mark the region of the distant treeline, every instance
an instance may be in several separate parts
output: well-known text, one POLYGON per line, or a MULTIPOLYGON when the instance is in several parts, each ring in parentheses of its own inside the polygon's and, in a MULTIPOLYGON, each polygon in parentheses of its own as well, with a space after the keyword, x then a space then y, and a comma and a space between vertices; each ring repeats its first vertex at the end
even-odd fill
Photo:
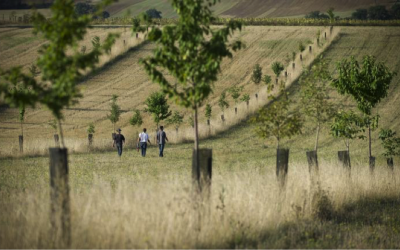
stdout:
POLYGON ((30 9, 33 7, 38 9, 47 8, 51 7, 53 1, 46 0, 38 1, 33 1, 33 3, 29 2, 30 1, 16 0, 1 0, 0 3, 0 9, 30 9))
MULTIPOLYGON (((395 3, 389 10, 383 5, 375 5, 365 9, 361 8, 352 13, 351 17, 345 18, 343 19, 362 20, 400 20, 400 3, 395 3)), ((331 17, 329 11, 326 14, 319 11, 313 11, 305 16, 305 18, 312 19, 330 19, 331 17)), ((338 20, 342 18, 337 16, 334 16, 334 19, 338 20)))

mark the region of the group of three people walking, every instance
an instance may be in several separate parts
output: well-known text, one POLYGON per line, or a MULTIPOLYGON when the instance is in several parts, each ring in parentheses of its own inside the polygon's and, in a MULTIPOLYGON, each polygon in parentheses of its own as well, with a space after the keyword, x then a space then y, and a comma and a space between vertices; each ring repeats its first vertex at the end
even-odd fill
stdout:
MULTIPOLYGON (((140 148, 142 157, 146 157, 147 143, 151 144, 149 136, 146 131, 148 129, 144 128, 142 133, 139 134, 137 142, 137 147, 138 151, 140 148)), ((165 145, 168 140, 168 139, 163 126, 160 126, 160 130, 157 133, 156 139, 159 147, 159 157, 163 157, 164 156, 163 152, 164 152, 165 145)), ((117 129, 118 134, 115 137, 113 141, 113 147, 117 146, 116 147, 119 155, 121 157, 123 149, 123 145, 125 142, 125 138, 121 133, 121 129, 117 129)))

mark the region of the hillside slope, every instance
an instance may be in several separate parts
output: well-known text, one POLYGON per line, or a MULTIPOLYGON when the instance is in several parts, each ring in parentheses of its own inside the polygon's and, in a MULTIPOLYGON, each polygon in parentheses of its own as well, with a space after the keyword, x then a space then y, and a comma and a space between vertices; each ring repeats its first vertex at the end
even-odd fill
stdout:
MULTIPOLYGON (((150 82, 138 60, 152 52, 153 45, 147 44, 135 48, 89 79, 81 85, 84 97, 79 104, 66 110, 64 114, 66 118, 64 126, 69 146, 76 149, 84 147, 87 127, 90 122, 94 122, 96 126, 96 142, 109 144, 112 126, 107 117, 111 97, 114 93, 120 96, 118 103, 124 112, 117 126, 122 128, 130 143, 134 139, 139 128, 133 127, 129 124, 129 120, 132 115, 131 109, 144 110, 144 101, 150 93, 159 89, 157 85, 150 82)), ((221 93, 231 86, 236 85, 244 87, 243 93, 252 94, 262 87, 255 85, 250 79, 253 67, 258 62, 263 68, 264 74, 272 75, 270 64, 276 60, 284 61, 286 56, 297 50, 298 41, 305 42, 314 37, 318 27, 246 27, 238 36, 246 43, 247 47, 234 55, 233 59, 224 61, 222 73, 215 85, 215 91, 209 102, 213 107, 213 119, 217 120, 222 113, 217 103, 221 93)), ((346 57, 354 55, 360 60, 363 55, 371 54, 377 57, 379 61, 385 61, 391 69, 400 72, 400 66, 398 45, 400 41, 400 29, 395 27, 347 27, 341 29, 340 38, 325 52, 325 57, 331 61, 332 72, 334 72, 334 63, 346 57)), ((39 141, 43 149, 52 144, 51 139, 53 132, 47 123, 52 119, 49 111, 40 108, 35 110, 28 109, 26 115, 25 135, 26 141, 30 147, 36 148, 35 143, 39 141)), ((5 109, 0 114, 0 152, 17 151, 19 128, 17 109, 5 109)), ((393 82, 389 95, 378 107, 381 115, 381 127, 391 128, 395 130, 400 130, 400 109, 400 98, 399 75, 393 82)), ((301 139, 297 138, 287 141, 291 147, 298 148, 298 153, 313 147, 314 140, 312 124, 307 124, 301 139)), ((247 125, 243 126, 228 133, 228 138, 219 142, 230 144, 241 143, 242 138, 234 135, 247 133, 250 139, 254 135, 247 125)), ((321 137, 321 147, 343 149, 343 141, 334 139, 330 136, 325 128, 321 137)), ((190 113, 185 111, 171 103, 171 108, 185 113, 185 122, 182 126, 181 131, 190 131, 189 118, 190 113)), ((144 126, 151 129, 155 126, 148 114, 142 112, 144 119, 144 126)), ((362 146, 354 148, 360 154, 366 154, 366 142, 359 142, 362 146)), ((355 107, 351 101, 341 98, 336 101, 350 107, 355 107)), ((374 150, 383 151, 379 142, 376 138, 373 142, 374 150)), ((205 125, 204 110, 200 110, 200 123, 205 125)), ((297 99, 297 84, 290 89, 294 94, 292 98, 297 99)), ((229 98, 230 107, 224 114, 233 112, 233 100, 229 98)), ((260 103, 252 95, 250 104, 260 103)), ((171 126, 167 126, 168 132, 175 129, 171 126)), ((221 121, 211 126, 221 126, 221 121)), ((233 114, 226 119, 235 119, 233 114)), ((271 141, 266 145, 273 145, 271 141)), ((260 99, 263 93, 259 92, 260 99)))

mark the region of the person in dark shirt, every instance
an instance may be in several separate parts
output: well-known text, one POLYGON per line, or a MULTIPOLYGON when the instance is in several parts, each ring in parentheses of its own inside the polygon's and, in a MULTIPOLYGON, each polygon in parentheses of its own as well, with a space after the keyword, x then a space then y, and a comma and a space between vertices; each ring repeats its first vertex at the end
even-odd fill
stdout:
POLYGON ((121 133, 121 129, 119 129, 121 128, 117 129, 118 134, 116 135, 114 140, 113 143, 113 147, 117 146, 118 153, 119 157, 121 157, 123 148, 123 144, 125 143, 125 138, 121 133))
POLYGON ((157 133, 157 143, 159 146, 159 157, 163 157, 163 153, 165 146, 166 141, 168 141, 166 134, 163 129, 165 128, 162 126, 160 126, 160 130, 157 133))

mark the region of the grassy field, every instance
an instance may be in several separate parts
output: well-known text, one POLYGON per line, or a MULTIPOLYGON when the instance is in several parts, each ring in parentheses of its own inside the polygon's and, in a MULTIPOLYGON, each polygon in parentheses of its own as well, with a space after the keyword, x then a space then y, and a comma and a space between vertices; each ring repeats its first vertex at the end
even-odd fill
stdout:
MULTIPOLYGON (((207 203, 199 203, 193 197, 191 185, 191 144, 167 145, 164 158, 157 157, 157 149, 153 147, 148 150, 148 155, 144 159, 132 148, 127 148, 119 161, 116 152, 98 152, 71 155, 69 159, 72 208, 72 248, 399 248, 400 203, 399 180, 400 173, 398 167, 393 174, 380 163, 372 176, 361 158, 354 155, 351 179, 334 158, 336 148, 324 147, 320 153, 321 191, 315 196, 315 187, 311 187, 304 152, 292 147, 287 185, 285 191, 279 191, 275 176, 273 148, 265 146, 263 141, 254 137, 246 123, 214 138, 203 141, 201 147, 213 148, 213 174, 211 198, 207 203)), ((0 217, 0 248, 46 248, 61 247, 60 242, 51 238, 49 216, 49 181, 47 157, 29 157, 25 158, 4 158, 0 160, 0 206, 2 210, 0 217)))

